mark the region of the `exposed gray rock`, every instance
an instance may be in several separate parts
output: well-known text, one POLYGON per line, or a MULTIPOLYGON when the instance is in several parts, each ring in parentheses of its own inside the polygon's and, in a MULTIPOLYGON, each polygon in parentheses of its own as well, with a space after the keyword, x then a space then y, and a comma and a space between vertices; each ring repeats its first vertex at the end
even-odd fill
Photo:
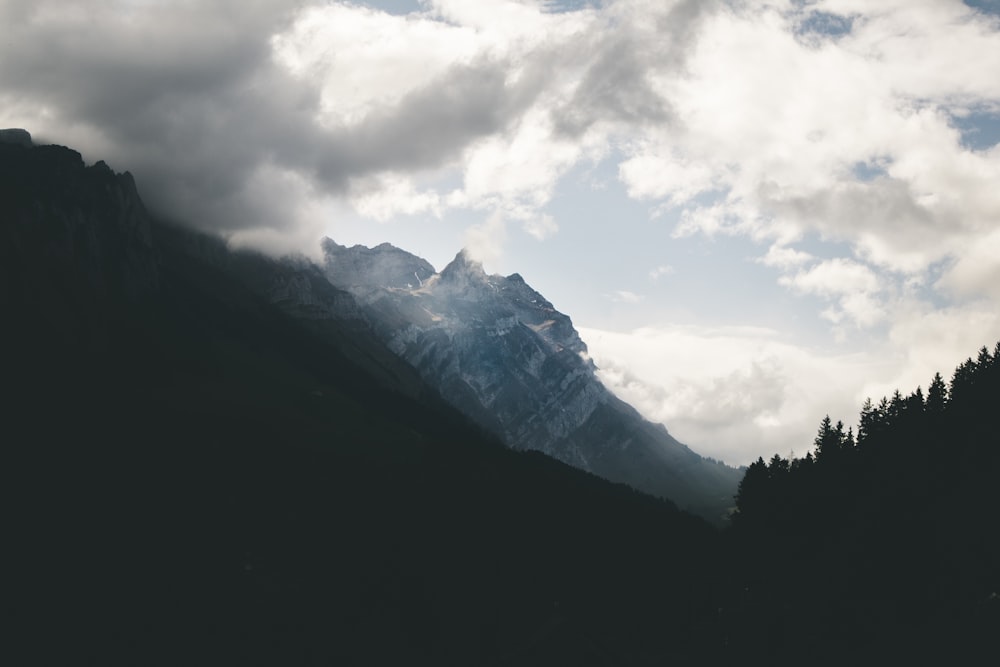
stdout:
POLYGON ((425 260, 386 244, 371 249, 360 246, 346 248, 326 239, 324 243, 326 276, 331 283, 354 294, 376 334, 442 393, 444 398, 513 448, 537 450, 589 472, 674 501, 716 520, 731 505, 740 472, 701 457, 674 439, 662 426, 650 423, 600 384, 586 348, 569 319, 518 275, 490 275, 464 251, 438 274, 425 260))
POLYGON ((370 249, 363 246, 345 247, 325 238, 322 245, 325 255, 324 269, 332 284, 340 286, 414 289, 420 287, 424 281, 434 275, 434 268, 426 261, 389 244, 385 243, 370 249))
POLYGON ((2 166, 0 192, 5 220, 5 233, 21 248, 38 247, 39 262, 24 268, 24 275, 36 275, 40 282, 51 283, 60 279, 66 279, 65 293, 113 294, 134 298, 155 288, 159 280, 159 270, 152 244, 151 220, 139 196, 130 173, 116 173, 103 162, 87 167, 78 152, 60 146, 44 145, 25 150, 19 144, 26 137, 30 147, 30 135, 22 130, 6 130, 7 135, 18 141, 0 143, 2 166), (72 279, 61 275, 67 265, 72 267, 72 279), (81 282, 90 285, 85 291, 81 282))

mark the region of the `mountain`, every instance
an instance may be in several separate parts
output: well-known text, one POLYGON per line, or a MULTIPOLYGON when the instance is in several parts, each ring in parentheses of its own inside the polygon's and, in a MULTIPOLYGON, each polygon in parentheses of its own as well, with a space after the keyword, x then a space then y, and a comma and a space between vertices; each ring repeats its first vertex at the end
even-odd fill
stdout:
POLYGON ((7 651, 23 656, 19 664, 270 665, 639 665, 694 661, 726 653, 717 640, 714 588, 722 553, 718 531, 672 505, 582 472, 538 453, 511 451, 468 420, 383 344, 367 324, 366 309, 306 262, 231 251, 217 239, 165 223, 144 207, 133 179, 60 146, 35 146, 20 133, 0 134, 0 332, 6 362, 0 377, 0 440, 5 472, 5 601, 14 611, 7 651))
POLYGON ((323 243, 325 273, 331 283, 354 295, 381 341, 410 364, 454 406, 513 449, 539 451, 582 470, 676 502, 717 522, 724 521, 742 472, 701 457, 672 437, 662 425, 652 424, 605 388, 595 374, 595 367, 569 317, 559 311, 518 274, 508 276, 488 275, 480 264, 463 251, 438 274, 428 262, 392 245, 344 247, 327 238, 323 243))
MULTIPOLYGON (((814 457, 754 463, 741 483, 734 525, 723 534, 672 504, 590 475, 537 452, 512 450, 465 417, 382 342, 369 323, 369 306, 330 284, 319 266, 229 250, 219 239, 164 223, 142 205, 134 179, 60 146, 35 146, 24 131, 0 131, 0 412, 5 511, 3 526, 7 652, 26 665, 562 665, 979 663, 993 652, 1000 618, 996 481, 1000 467, 994 416, 1000 384, 1000 346, 960 365, 949 386, 936 376, 927 389, 863 407, 856 439, 824 419, 814 457)), ((403 252, 385 246, 360 254, 368 264, 389 253, 395 290, 413 292, 433 281, 433 271, 403 252)), ((462 294, 482 276, 459 263, 448 277, 462 294)))

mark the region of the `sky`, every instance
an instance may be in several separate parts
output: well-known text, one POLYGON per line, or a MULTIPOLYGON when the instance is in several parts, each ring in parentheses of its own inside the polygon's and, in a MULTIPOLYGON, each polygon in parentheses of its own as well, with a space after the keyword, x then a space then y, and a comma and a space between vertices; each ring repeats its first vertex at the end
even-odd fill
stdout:
POLYGON ((1000 0, 606 0, 385 0, 368 2, 137 0, 0 0, 0 126, 28 128, 38 142, 62 143, 135 176, 146 205, 172 218, 222 235, 235 245, 316 256, 324 235, 346 245, 388 242, 427 258, 439 271, 465 246, 493 273, 518 273, 575 321, 607 386, 698 452, 739 466, 762 456, 806 453, 824 414, 854 425, 863 399, 912 390, 1000 340, 1000 0))

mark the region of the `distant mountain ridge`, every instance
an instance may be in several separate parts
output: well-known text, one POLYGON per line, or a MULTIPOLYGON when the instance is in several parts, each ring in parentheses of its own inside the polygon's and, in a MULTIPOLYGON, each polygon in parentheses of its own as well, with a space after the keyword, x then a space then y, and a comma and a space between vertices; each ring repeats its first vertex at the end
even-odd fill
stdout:
POLYGON ((583 470, 676 502, 718 522, 731 504, 741 472, 702 457, 674 439, 663 426, 651 423, 604 387, 571 320, 515 273, 509 276, 490 275, 464 250, 438 274, 427 261, 390 245, 345 247, 325 238, 323 270, 332 284, 355 295, 375 332, 449 402, 514 449, 537 450, 583 470))

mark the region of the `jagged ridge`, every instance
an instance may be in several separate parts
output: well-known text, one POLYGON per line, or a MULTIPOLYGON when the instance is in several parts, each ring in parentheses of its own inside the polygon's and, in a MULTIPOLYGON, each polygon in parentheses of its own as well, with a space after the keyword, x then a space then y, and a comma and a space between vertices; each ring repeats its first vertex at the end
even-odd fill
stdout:
POLYGON ((390 348, 413 365, 446 399, 513 448, 536 450, 595 474, 680 503, 718 521, 730 505, 740 472, 702 458, 674 439, 662 426, 651 424, 605 388, 595 375, 595 368, 571 320, 517 275, 488 275, 481 264, 463 250, 438 274, 421 258, 384 243, 372 250, 359 245, 349 249, 326 239, 324 269, 331 282, 355 294, 373 327, 390 348), (421 270, 431 272, 416 282, 403 283, 402 276, 421 270))

